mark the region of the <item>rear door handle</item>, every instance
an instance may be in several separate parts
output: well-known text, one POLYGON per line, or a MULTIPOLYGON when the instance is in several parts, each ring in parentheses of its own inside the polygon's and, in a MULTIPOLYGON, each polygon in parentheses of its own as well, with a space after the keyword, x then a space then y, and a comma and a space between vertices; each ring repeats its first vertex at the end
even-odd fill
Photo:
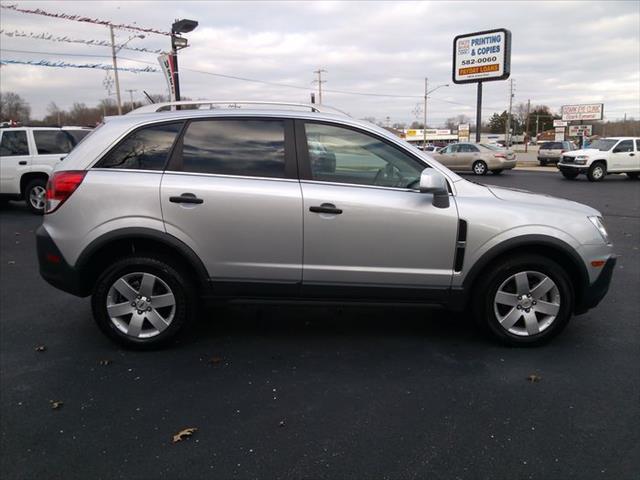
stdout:
POLYGON ((170 202, 175 203, 199 204, 204 203, 204 200, 197 197, 192 193, 184 193, 179 196, 171 196, 169 199, 170 202))
POLYGON ((319 206, 311 206, 309 209, 310 212, 317 213, 322 213, 333 214, 337 215, 343 213, 343 210, 335 207, 335 205, 328 203, 324 203, 319 206))
POLYGON ((19 163, 18 161, 19 165, 27 165, 27 161, 19 161, 19 163))

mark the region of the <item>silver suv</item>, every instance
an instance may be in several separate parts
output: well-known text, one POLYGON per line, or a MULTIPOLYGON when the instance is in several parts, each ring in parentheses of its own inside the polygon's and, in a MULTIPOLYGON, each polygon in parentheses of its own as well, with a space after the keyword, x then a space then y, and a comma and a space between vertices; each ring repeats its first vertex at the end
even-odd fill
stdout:
POLYGON ((46 214, 36 236, 41 275, 54 286, 78 296, 92 296, 93 316, 104 333, 124 345, 143 348, 165 344, 194 319, 205 300, 254 299, 327 299, 343 301, 436 303, 458 311, 467 311, 499 339, 511 345, 534 345, 548 340, 564 328, 572 314, 580 314, 597 305, 607 292, 616 260, 599 211, 575 202, 468 182, 423 153, 383 129, 316 106, 281 104, 225 109, 217 102, 181 102, 146 106, 124 116, 109 119, 60 163, 48 184, 46 214))

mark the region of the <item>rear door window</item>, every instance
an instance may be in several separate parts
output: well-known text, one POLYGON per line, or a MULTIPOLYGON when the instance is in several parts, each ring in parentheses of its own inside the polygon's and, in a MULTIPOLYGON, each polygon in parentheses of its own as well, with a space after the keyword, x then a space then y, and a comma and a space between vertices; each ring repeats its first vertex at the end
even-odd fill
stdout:
MULTIPOLYGON (((201 120, 193 121, 188 125, 182 141, 182 170, 186 172, 261 177, 285 178, 285 121, 276 119, 239 119, 225 120, 201 120)), ((315 147, 321 149, 321 144, 315 147)))
POLYGON ((38 155, 55 154, 66 154, 70 152, 73 147, 72 140, 64 131, 52 129, 53 130, 34 130, 33 133, 38 155))
POLYGON ((29 151, 26 131, 22 130, 5 130, 1 132, 2 137, 0 143, 0 156, 22 156, 29 155, 29 151))
POLYGON ((619 153, 633 152, 633 144, 632 140, 626 140, 619 142, 614 149, 614 152, 619 153))
POLYGON ((134 132, 98 162, 94 168, 110 168, 144 170, 163 170, 175 140, 182 127, 183 122, 178 122, 145 127, 134 132))

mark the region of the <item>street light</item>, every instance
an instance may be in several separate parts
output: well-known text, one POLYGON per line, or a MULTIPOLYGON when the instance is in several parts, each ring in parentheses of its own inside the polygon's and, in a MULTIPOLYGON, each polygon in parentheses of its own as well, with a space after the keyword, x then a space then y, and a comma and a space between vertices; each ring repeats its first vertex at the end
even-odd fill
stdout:
POLYGON ((197 21, 186 19, 180 19, 182 20, 177 20, 172 24, 171 35, 171 52, 173 59, 173 63, 174 69, 173 74, 175 97, 175 101, 180 101, 180 94, 179 77, 177 55, 178 50, 188 47, 188 42, 186 38, 181 37, 181 34, 188 33, 194 30, 198 25, 197 21))
POLYGON ((122 115, 122 107, 120 89, 119 78, 117 66, 117 62, 116 55, 121 49, 125 47, 127 43, 135 38, 145 38, 145 36, 140 34, 131 36, 129 39, 122 44, 116 49, 114 35, 114 30, 112 25, 109 25, 110 29, 111 44, 112 52, 112 59, 114 72, 116 91, 117 103, 118 111, 118 115, 122 115))
POLYGON ((449 86, 449 84, 441 84, 430 90, 428 90, 428 80, 429 79, 425 78, 425 83, 424 106, 424 117, 423 140, 423 149, 426 148, 427 138, 427 132, 426 134, 427 126, 427 103, 428 95, 433 92, 440 88, 449 86))

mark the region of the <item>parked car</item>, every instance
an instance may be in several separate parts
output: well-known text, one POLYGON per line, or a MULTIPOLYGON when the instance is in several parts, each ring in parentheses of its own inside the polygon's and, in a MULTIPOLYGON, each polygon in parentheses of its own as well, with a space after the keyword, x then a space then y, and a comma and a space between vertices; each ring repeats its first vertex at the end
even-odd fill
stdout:
POLYGON ((513 169, 516 165, 516 156, 513 151, 487 144, 461 143, 453 143, 433 154, 434 158, 449 168, 456 171, 471 171, 477 175, 484 175, 489 171, 495 174, 500 174, 506 169, 513 169))
POLYGON ((62 128, 52 127, 14 127, 0 129, 0 197, 4 199, 24 199, 32 213, 43 214, 45 203, 45 187, 48 179, 53 169, 92 129, 81 127, 66 127, 62 128))
MULTIPOLYGON (((167 110, 175 103, 147 105, 127 115, 111 118, 58 164, 47 188, 46 216, 36 235, 41 276, 57 288, 79 296, 91 296, 92 311, 99 328, 112 339, 129 347, 150 348, 169 342, 192 320, 205 301, 255 299, 329 299, 342 301, 438 303, 457 311, 467 310, 497 338, 511 345, 533 345, 549 340, 563 329, 571 317, 596 306, 606 294, 616 259, 599 211, 571 201, 466 181, 435 160, 380 127, 327 111, 327 107, 286 104, 261 109, 167 110), (330 155, 332 162, 312 161, 315 155, 330 155)), ((199 101, 178 105, 220 104, 199 101)))
POLYGON ((586 174, 589 180, 593 182, 603 180, 608 173, 626 173, 629 178, 637 179, 640 174, 640 137, 612 137, 595 140, 587 149, 576 150, 564 153, 561 160, 557 165, 563 176, 568 179, 574 179, 581 173, 586 174))
POLYGON ((577 146, 569 141, 562 141, 560 142, 546 142, 541 145, 538 152, 538 161, 543 167, 549 163, 558 163, 565 152, 577 150, 577 146))

